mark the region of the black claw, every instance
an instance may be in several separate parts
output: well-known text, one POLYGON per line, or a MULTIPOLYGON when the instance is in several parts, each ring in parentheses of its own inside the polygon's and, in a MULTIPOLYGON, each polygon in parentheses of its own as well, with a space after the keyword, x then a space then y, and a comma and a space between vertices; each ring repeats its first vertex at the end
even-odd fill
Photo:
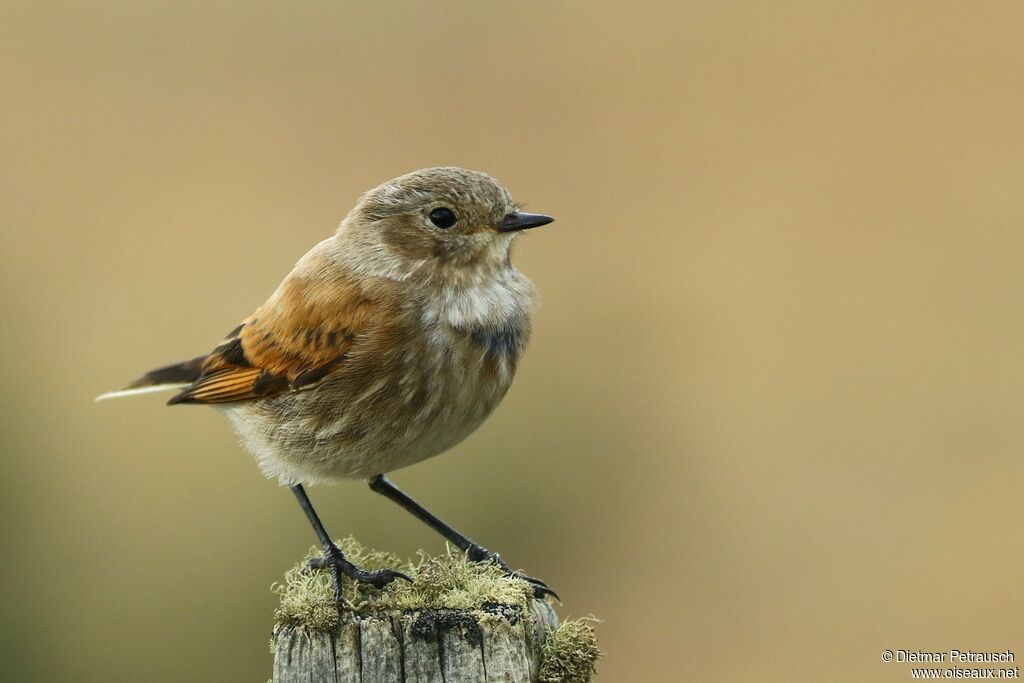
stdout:
POLYGON ((307 562, 302 571, 306 573, 318 569, 326 569, 330 571, 334 582, 334 593, 336 601, 340 603, 342 599, 341 584, 343 575, 354 580, 369 584, 379 589, 383 588, 396 579, 402 579, 411 583, 414 581, 408 576, 398 571, 387 569, 368 571, 355 566, 345 558, 340 548, 334 545, 325 548, 325 556, 313 558, 307 562))
POLYGON ((525 581, 533 586, 534 598, 541 599, 548 595, 554 597, 557 601, 561 603, 559 595, 544 582, 538 579, 524 575, 518 572, 511 572, 509 575, 525 581))
POLYGON ((535 578, 524 576, 519 576, 528 582, 532 584, 541 588, 549 588, 549 586, 543 581, 535 578))
POLYGON ((532 585, 534 589, 534 598, 541 599, 548 594, 561 602, 557 593, 544 582, 511 569, 509 565, 502 559, 498 553, 493 553, 478 545, 473 545, 467 551, 467 556, 470 561, 477 562, 492 562, 502 569, 506 575, 523 580, 532 585))
POLYGON ((559 596, 555 591, 548 587, 534 584, 534 599, 542 599, 546 596, 550 596, 560 603, 562 602, 559 596))
POLYGON ((353 578, 362 582, 368 583, 378 588, 382 588, 397 579, 402 579, 410 583, 414 581, 408 576, 398 571, 385 569, 371 572, 360 570, 357 575, 348 574, 353 578))

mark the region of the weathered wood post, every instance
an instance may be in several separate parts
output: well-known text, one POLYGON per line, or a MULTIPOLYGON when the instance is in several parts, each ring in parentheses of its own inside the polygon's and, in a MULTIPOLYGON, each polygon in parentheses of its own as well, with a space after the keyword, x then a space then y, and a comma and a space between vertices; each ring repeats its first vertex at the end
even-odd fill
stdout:
MULTIPOLYGON (((451 553, 445 556, 421 559, 402 568, 415 583, 395 582, 382 591, 347 582, 341 607, 335 604, 330 578, 323 572, 301 573, 301 563, 285 574, 285 582, 274 589, 282 597, 271 642, 274 655, 273 682, 388 683, 588 683, 599 653, 592 628, 583 622, 567 622, 561 626, 549 600, 535 599, 530 584, 505 576, 496 566, 467 563, 461 554, 451 553)), ((398 567, 404 563, 388 554, 366 550, 349 538, 342 544, 354 562, 367 568, 398 567)))

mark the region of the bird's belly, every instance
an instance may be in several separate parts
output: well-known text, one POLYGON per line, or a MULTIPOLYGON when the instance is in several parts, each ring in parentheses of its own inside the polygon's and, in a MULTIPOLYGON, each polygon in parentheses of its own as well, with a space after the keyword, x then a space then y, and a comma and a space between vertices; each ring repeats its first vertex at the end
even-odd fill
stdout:
POLYGON ((287 483, 307 483, 330 482, 345 478, 365 478, 413 464, 447 450, 463 440, 483 422, 501 400, 510 385, 516 361, 511 352, 498 354, 481 344, 467 341, 434 348, 422 348, 415 362, 402 361, 357 383, 343 373, 308 391, 232 406, 227 412, 247 448, 254 453, 264 473, 287 483))

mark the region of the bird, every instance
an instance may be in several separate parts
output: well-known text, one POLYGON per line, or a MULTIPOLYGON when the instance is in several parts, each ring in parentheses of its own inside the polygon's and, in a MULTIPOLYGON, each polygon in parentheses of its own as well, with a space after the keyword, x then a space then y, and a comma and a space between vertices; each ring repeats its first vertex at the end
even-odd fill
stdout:
POLYGON ((442 521, 392 483, 386 474, 439 454, 461 442, 484 422, 507 393, 532 331, 537 294, 534 284, 511 263, 511 245, 523 231, 552 223, 552 216, 524 212, 498 180, 483 172, 451 166, 425 168, 389 180, 363 194, 332 235, 306 253, 265 302, 237 325, 207 354, 154 369, 121 389, 98 396, 100 400, 176 389, 168 405, 203 404, 222 410, 264 474, 290 487, 323 547, 323 555, 311 559, 304 570, 327 569, 333 578, 335 600, 340 601, 343 576, 379 588, 409 576, 393 569, 366 570, 353 564, 326 531, 304 487, 359 478, 441 534, 475 562, 490 562, 533 585, 536 596, 557 595, 542 581, 511 570, 504 560, 442 521))

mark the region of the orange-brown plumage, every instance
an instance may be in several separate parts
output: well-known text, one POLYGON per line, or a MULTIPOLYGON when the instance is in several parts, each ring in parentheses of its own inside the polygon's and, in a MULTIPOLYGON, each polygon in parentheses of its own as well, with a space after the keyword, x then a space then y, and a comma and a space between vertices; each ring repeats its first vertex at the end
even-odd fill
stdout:
POLYGON ((200 377, 190 386, 172 399, 170 403, 228 403, 308 389, 346 361, 346 355, 361 336, 365 337, 371 328, 386 325, 394 310, 382 293, 369 291, 353 277, 334 273, 329 284, 292 273, 275 293, 205 359, 200 377), (317 296, 317 291, 331 291, 331 297, 317 296))

